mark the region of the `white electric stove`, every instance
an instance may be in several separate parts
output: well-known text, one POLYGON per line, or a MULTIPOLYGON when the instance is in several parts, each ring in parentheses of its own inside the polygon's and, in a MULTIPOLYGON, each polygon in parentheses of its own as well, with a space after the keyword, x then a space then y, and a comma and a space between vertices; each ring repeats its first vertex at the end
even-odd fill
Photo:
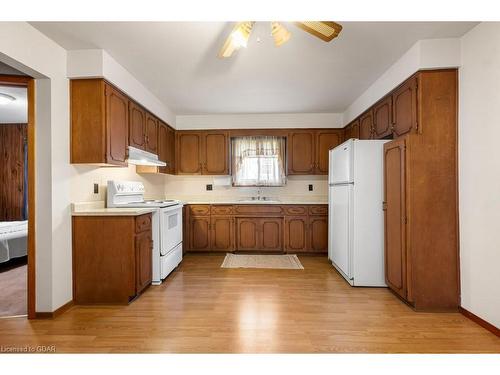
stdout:
POLYGON ((139 208, 150 207, 155 209, 152 215, 152 226, 153 244, 152 263, 153 277, 152 284, 158 285, 179 265, 182 260, 182 202, 177 200, 144 200, 145 189, 143 183, 131 181, 108 181, 107 188, 107 207, 120 208, 139 208))

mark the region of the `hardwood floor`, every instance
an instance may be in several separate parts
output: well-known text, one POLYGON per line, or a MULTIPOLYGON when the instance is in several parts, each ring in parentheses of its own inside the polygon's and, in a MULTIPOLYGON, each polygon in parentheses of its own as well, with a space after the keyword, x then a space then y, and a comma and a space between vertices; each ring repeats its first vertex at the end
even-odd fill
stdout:
POLYGON ((12 259, 8 265, 4 264, 0 265, 0 317, 23 315, 27 314, 27 270, 26 259, 12 259))
POLYGON ((323 257, 299 257, 305 270, 220 269, 223 256, 187 255, 179 268, 160 286, 151 286, 139 299, 127 306, 77 306, 53 320, 0 319, 0 346, 55 345, 56 352, 138 352, 209 353, 346 352, 415 352, 438 353, 500 352, 500 340, 494 335, 458 313, 415 313, 385 288, 351 288, 336 272, 323 257))

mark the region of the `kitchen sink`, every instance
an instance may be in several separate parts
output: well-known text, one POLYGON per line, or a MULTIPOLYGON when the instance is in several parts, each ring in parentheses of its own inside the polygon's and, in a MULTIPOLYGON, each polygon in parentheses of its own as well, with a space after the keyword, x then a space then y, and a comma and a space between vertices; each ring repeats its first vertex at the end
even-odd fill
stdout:
POLYGON ((262 196, 254 196, 252 197, 248 197, 242 198, 238 201, 243 202, 280 202, 280 200, 278 198, 262 196))

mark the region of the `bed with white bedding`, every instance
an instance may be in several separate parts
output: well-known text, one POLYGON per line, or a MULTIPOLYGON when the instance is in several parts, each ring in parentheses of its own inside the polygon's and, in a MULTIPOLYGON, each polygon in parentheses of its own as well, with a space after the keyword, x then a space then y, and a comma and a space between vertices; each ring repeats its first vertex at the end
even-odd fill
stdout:
POLYGON ((10 221, 8 222, 0 222, 0 263, 5 262, 11 259, 27 255, 27 221, 10 221))

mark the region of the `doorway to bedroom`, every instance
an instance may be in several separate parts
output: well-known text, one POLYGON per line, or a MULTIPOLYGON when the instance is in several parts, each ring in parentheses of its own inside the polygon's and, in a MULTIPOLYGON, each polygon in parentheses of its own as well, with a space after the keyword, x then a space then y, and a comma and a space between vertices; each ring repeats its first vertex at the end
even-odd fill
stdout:
POLYGON ((28 312, 28 220, 29 216, 28 193, 29 180, 28 159, 28 136, 30 132, 28 122, 28 80, 31 78, 20 75, 1 75, 8 67, 1 64, 0 69, 0 230, 0 294, 0 317, 26 316, 28 312))

